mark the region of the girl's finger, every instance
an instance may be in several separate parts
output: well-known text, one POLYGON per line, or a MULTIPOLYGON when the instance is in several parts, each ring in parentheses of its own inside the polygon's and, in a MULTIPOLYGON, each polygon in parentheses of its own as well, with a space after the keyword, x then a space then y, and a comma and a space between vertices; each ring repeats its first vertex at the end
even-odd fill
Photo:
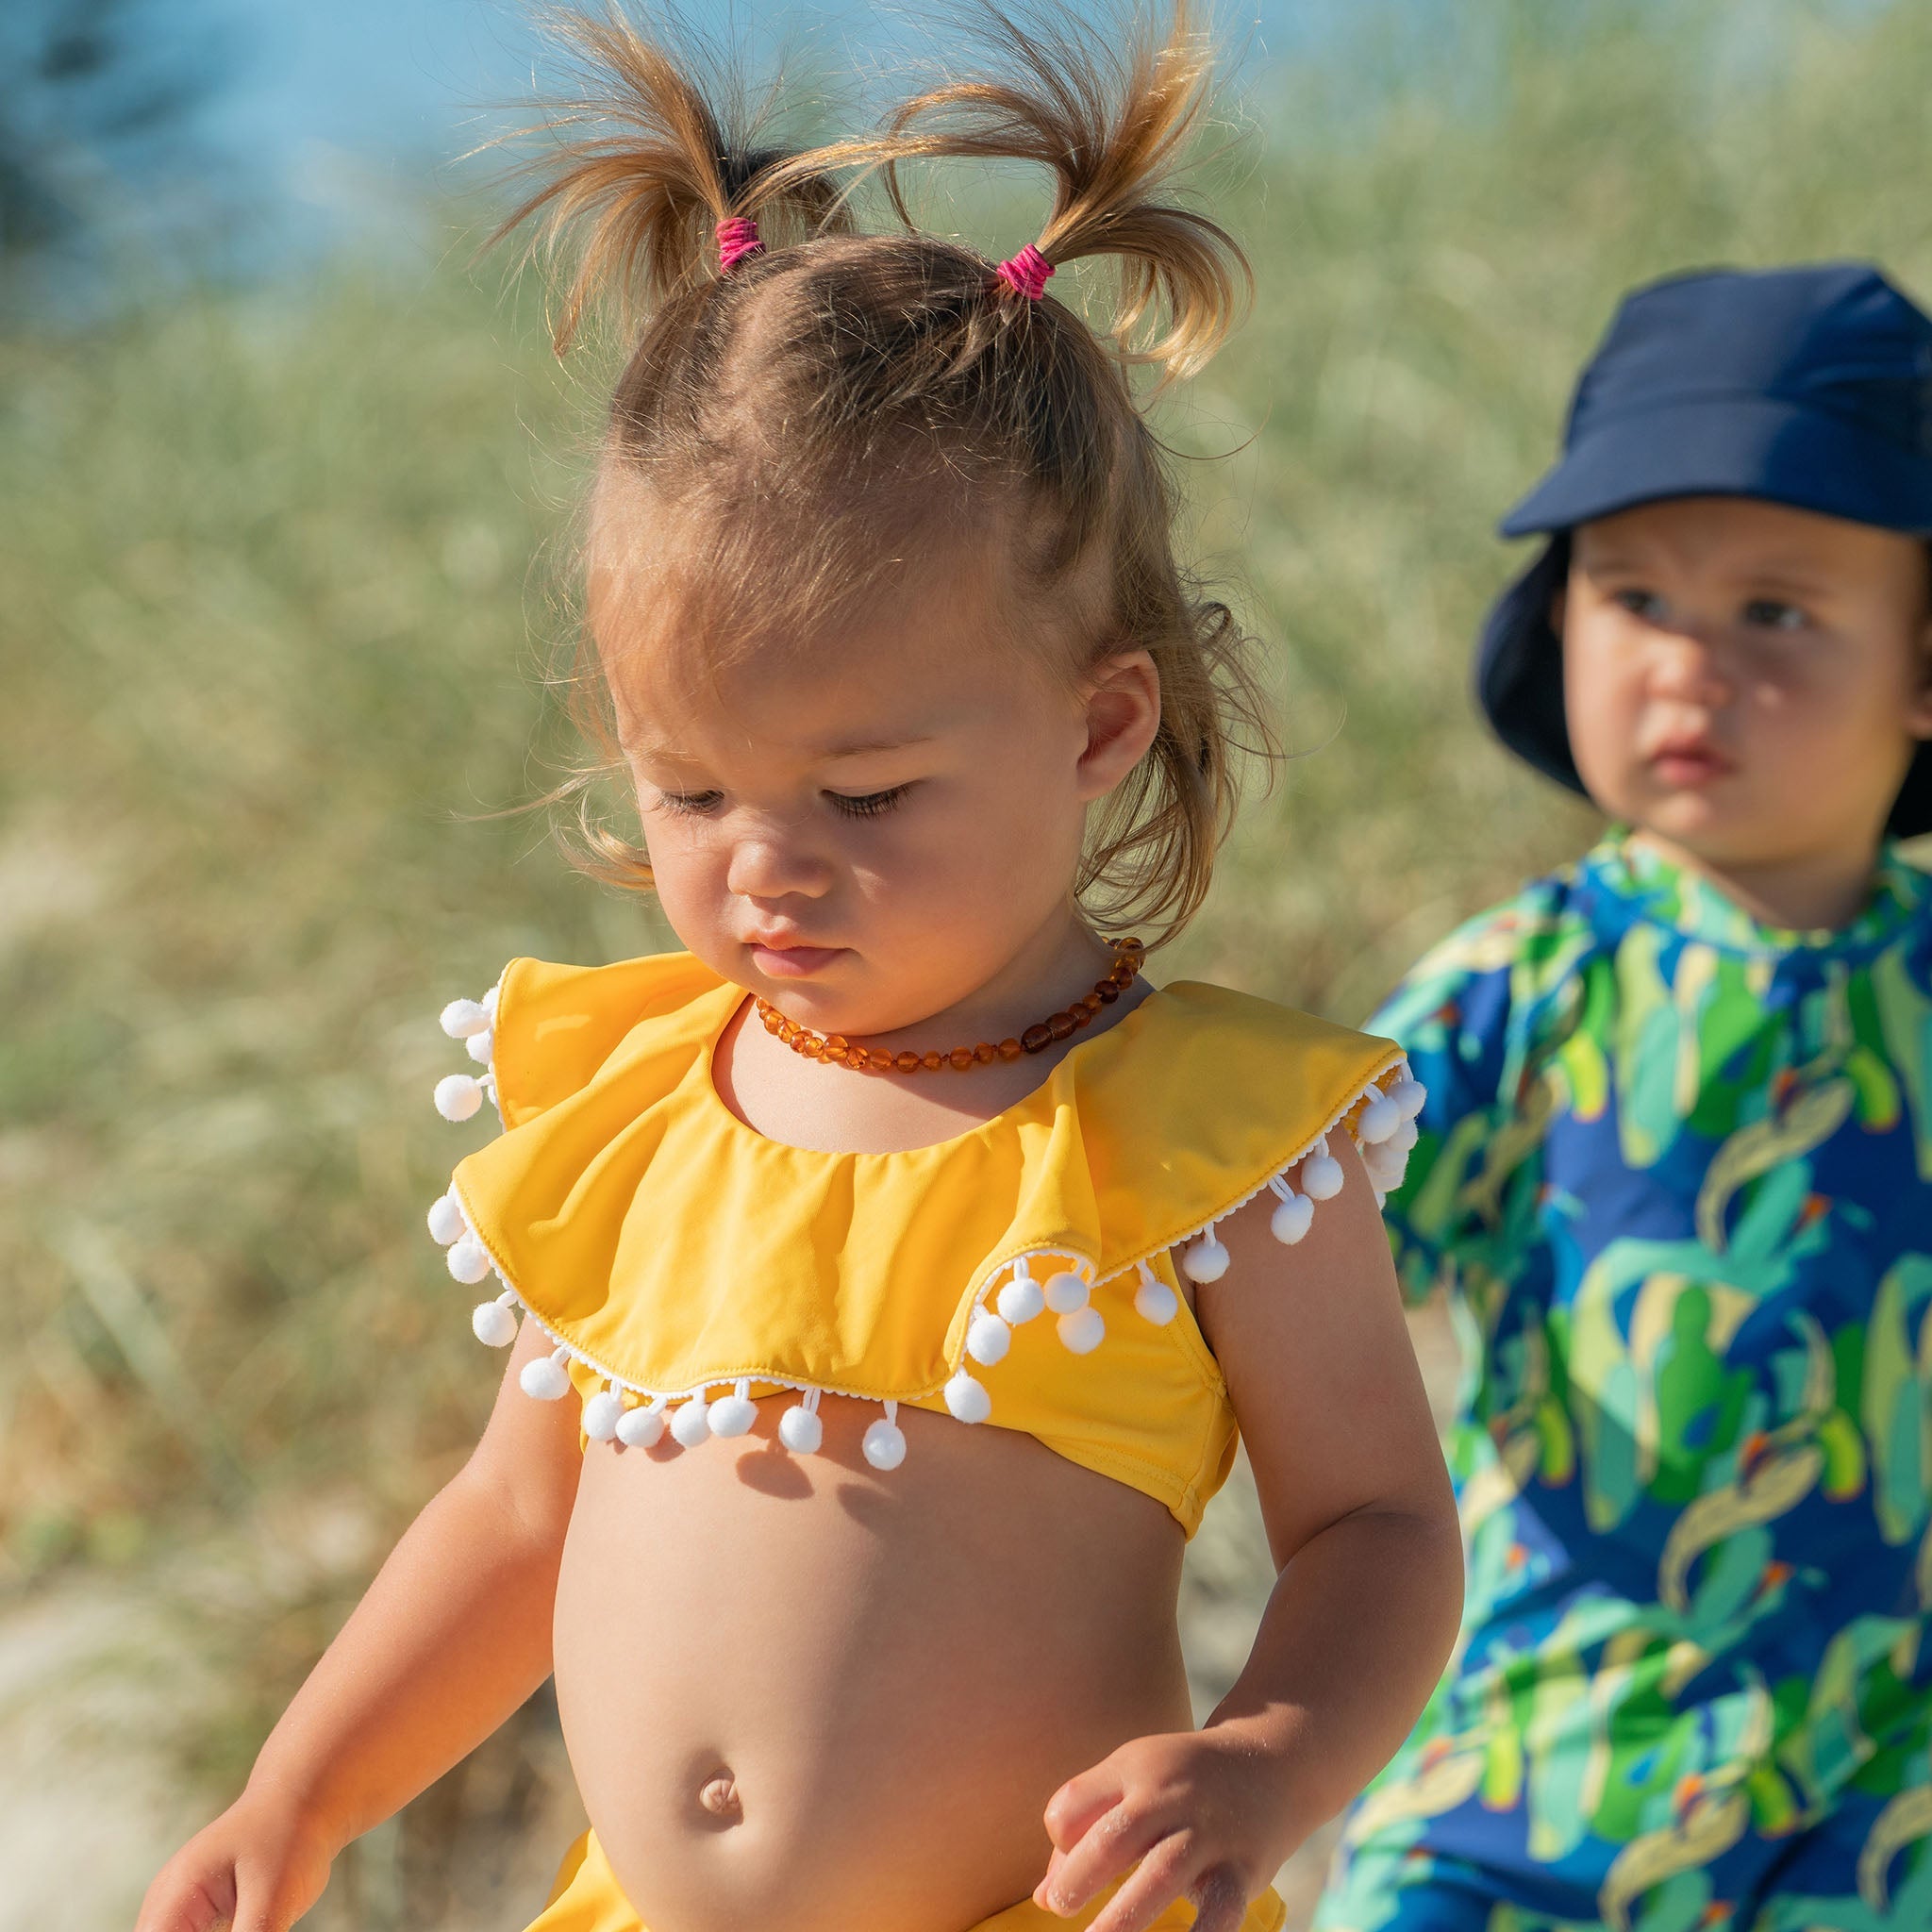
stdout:
POLYGON ((1213 1867, 1197 1878, 1189 1894, 1197 1910, 1191 1932, 1239 1932, 1245 1919, 1249 1902, 1246 1885, 1232 1868, 1224 1865, 1213 1867))
POLYGON ((1079 1910, 1109 1884, 1124 1875, 1168 1835, 1169 1823, 1156 1811, 1132 1809, 1123 1802, 1095 1820, 1070 1851, 1056 1851, 1035 1897, 1042 1908, 1065 1914, 1079 1910))
MULTIPOLYGON (((1194 1846, 1190 1833, 1177 1832, 1158 1840, 1089 1927, 1089 1932, 1146 1932, 1171 1905, 1188 1895, 1194 1870, 1194 1846)), ((1227 1932, 1225 1927, 1209 1927, 1206 1920, 1196 1919, 1196 1932, 1227 1932)))
POLYGON ((1119 1804, 1124 1794, 1123 1780, 1111 1757, 1067 1781, 1055 1793, 1044 1809, 1044 1821, 1051 1842, 1061 1851, 1070 1850, 1098 1819, 1119 1804))

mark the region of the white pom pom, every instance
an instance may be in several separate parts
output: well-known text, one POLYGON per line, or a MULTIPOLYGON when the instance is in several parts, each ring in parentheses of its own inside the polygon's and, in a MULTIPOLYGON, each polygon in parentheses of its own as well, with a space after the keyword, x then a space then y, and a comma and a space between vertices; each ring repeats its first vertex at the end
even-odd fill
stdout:
POLYGON ((493 1049, 493 1035, 487 1029, 479 1033, 471 1036, 465 1041, 466 1052, 472 1060, 486 1066, 490 1064, 493 1049))
POLYGON ((1419 1141, 1419 1130, 1414 1119, 1405 1120, 1384 1144, 1392 1151, 1406 1156, 1419 1141))
POLYGON ((861 1449, 867 1462, 875 1469, 886 1473, 895 1469, 904 1461, 907 1449, 905 1435, 891 1420, 881 1420, 870 1424, 862 1439, 861 1449))
POLYGON ((966 1342, 967 1353, 978 1363, 989 1366, 998 1363, 1008 1352, 1011 1341, 1011 1330, 1004 1320, 983 1308, 974 1314, 969 1327, 966 1342))
POLYGON ((750 1432, 757 1421, 757 1406, 745 1393, 735 1392, 710 1405, 708 1411, 708 1424, 712 1435, 726 1438, 741 1437, 750 1432))
POLYGON ((512 1307, 506 1298, 481 1303, 473 1311, 473 1331, 479 1341, 493 1348, 508 1346, 516 1339, 518 1324, 512 1307))
POLYGON ((479 1004, 488 1020, 493 1027, 499 1001, 500 984, 492 987, 484 996, 479 1004))
POLYGON ((1324 1145, 1322 1150, 1311 1154, 1302 1163, 1300 1174, 1301 1191, 1316 1202, 1333 1198, 1342 1190, 1344 1174, 1340 1162, 1327 1153, 1324 1145))
POLYGON ((568 1352, 560 1348, 551 1356, 538 1358, 525 1364, 519 1377, 521 1387, 527 1395, 539 1400, 553 1401, 561 1399, 570 1390, 570 1377, 564 1365, 568 1352))
POLYGON ((956 1419, 967 1424, 980 1424, 987 1420, 991 1410, 991 1396, 986 1388, 962 1369, 955 1374, 944 1386, 944 1398, 949 1411, 956 1419))
POLYGON ((1184 1250, 1181 1257, 1181 1268, 1192 1281, 1202 1284, 1216 1282, 1224 1274, 1230 1263, 1229 1252, 1215 1237, 1210 1230, 1184 1250))
POLYGON ((1385 1194, 1400 1185, 1406 1174, 1407 1157, 1405 1153, 1377 1146, 1364 1151, 1364 1167, 1372 1184, 1377 1191, 1385 1194))
POLYGON ((780 1441, 789 1451, 800 1456, 816 1454, 822 1446, 824 1434, 823 1421, 816 1412, 800 1403, 789 1408, 781 1415, 778 1430, 780 1441))
POLYGON ((1058 1320, 1057 1326, 1060 1341, 1071 1352, 1080 1356, 1089 1353, 1099 1345, 1105 1335, 1105 1324, 1099 1310, 1089 1305, 1061 1315, 1058 1320))
POLYGON ((458 1074, 445 1076, 436 1084, 433 1096, 437 1110, 443 1118, 454 1123, 466 1121, 476 1113, 482 1102, 483 1091, 480 1082, 474 1076, 458 1074))
POLYGON ((441 1013, 441 1025, 445 1034, 454 1039, 465 1039, 484 1031, 491 1024, 491 1016, 481 1003, 468 999, 458 999, 449 1003, 441 1013))
POLYGON ((1368 1145, 1384 1141, 1402 1124, 1403 1117, 1394 1102, 1387 1096, 1379 1094, 1364 1108, 1357 1124, 1357 1138, 1361 1144, 1368 1145))
POLYGON ((672 1412, 670 1425, 672 1437, 683 1447, 693 1448, 703 1443, 710 1432, 708 1404, 701 1395, 686 1401, 672 1412))
POLYGON ((1180 1301, 1174 1291, 1144 1268, 1135 1297, 1135 1306, 1138 1312, 1152 1324, 1164 1326, 1173 1321, 1178 1310, 1180 1301))
POLYGON ((624 1408, 620 1394, 613 1389, 607 1387, 591 1397, 583 1406, 582 1422, 586 1436, 591 1441, 608 1441, 615 1438, 624 1408))
POLYGON ((999 1315, 1009 1324, 1017 1326, 1032 1320, 1041 1313, 1045 1306, 1044 1296, 1039 1283, 1028 1274, 1016 1269, 1013 1276, 1000 1291, 996 1299, 999 1315))
POLYGON ((1419 1115, 1426 1102, 1426 1089, 1410 1075, 1397 1082, 1389 1091, 1389 1096, 1404 1118, 1411 1121, 1419 1115))
POLYGON ((1277 1205, 1271 1219, 1271 1232, 1276 1241, 1285 1245, 1294 1245, 1304 1239, 1312 1224, 1315 1204, 1307 1194, 1291 1193, 1277 1205))
POLYGON ((457 1281, 469 1285, 475 1285, 486 1279, 491 1272, 491 1261, 488 1253, 473 1235, 466 1234, 446 1250, 446 1264, 450 1274, 457 1281))
POLYGON ((427 1224, 432 1238, 441 1245, 448 1246, 461 1238, 467 1229, 467 1224, 460 1206, 453 1192, 446 1192, 433 1203, 428 1212, 427 1224))
POLYGON ((1069 1314, 1086 1306, 1090 1298, 1091 1291, 1088 1282, 1080 1275, 1070 1271, 1055 1273, 1045 1283, 1043 1294, 1045 1307, 1058 1315, 1069 1314))
POLYGON ((653 1405, 625 1407, 617 1419, 615 1429, 617 1440, 627 1447, 644 1449, 654 1446, 661 1438, 665 1427, 664 1413, 660 1407, 653 1405))

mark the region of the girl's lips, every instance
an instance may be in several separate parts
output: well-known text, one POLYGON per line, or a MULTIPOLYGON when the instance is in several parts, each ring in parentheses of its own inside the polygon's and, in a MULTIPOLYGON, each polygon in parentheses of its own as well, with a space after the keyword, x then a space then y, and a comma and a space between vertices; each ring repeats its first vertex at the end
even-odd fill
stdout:
POLYGON ((846 949, 842 948, 802 945, 773 946, 752 941, 750 950, 759 972, 773 978, 802 978, 821 970, 846 949))

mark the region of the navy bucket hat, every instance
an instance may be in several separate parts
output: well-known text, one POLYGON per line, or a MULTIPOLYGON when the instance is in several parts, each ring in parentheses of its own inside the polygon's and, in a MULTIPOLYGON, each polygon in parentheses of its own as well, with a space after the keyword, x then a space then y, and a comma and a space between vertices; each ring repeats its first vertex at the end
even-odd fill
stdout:
MULTIPOLYGON (((1696 495, 1750 496, 1932 541, 1932 321, 1870 265, 1847 263, 1756 272, 1716 271, 1669 279, 1626 296, 1576 388, 1558 463, 1500 524, 1503 536, 1549 535, 1541 555, 1500 595, 1484 626, 1476 671, 1477 698, 1503 743, 1547 775, 1582 793, 1565 723, 1560 643, 1549 621, 1553 597, 1567 576, 1571 530, 1577 525, 1663 498, 1696 495)), ((1887 826, 1897 837, 1932 831, 1932 745, 1920 746, 1887 826)))

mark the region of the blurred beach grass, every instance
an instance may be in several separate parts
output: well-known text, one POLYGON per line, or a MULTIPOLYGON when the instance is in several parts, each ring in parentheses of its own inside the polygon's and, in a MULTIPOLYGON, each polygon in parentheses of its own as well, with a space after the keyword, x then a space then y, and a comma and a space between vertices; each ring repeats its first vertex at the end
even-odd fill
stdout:
MULTIPOLYGON (((529 817, 483 815, 541 790, 557 745, 540 675, 568 617, 569 527, 607 368, 550 358, 537 292, 466 271, 458 243, 444 266, 409 279, 338 264, 297 288, 205 294, 89 330, 0 337, 0 1613, 107 1579, 193 1693, 167 1708, 171 1790, 191 1816, 218 1803, 390 1541, 472 1442, 495 1381, 421 1220, 473 1131, 436 1121, 427 1090, 453 1064, 433 1015, 519 952, 592 962, 669 942, 652 910, 574 877, 529 817)), ((1214 977, 1358 1022, 1409 959, 1454 923, 1589 840, 1591 814, 1506 764, 1466 702, 1469 638, 1509 563, 1490 526, 1554 449, 1569 383, 1624 287, 1690 265, 1870 255, 1932 294, 1932 13, 1921 7, 1471 0, 1419 18, 1391 7, 1249 100, 1256 127, 1225 210, 1257 264, 1257 312, 1239 341, 1163 418, 1198 503, 1198 546, 1266 641, 1295 759, 1237 833, 1210 907, 1155 975, 1214 977)), ((466 1774, 427 1796, 345 1879, 329 1925, 483 1925, 508 1877, 501 1831, 560 1803, 555 1741, 541 1706, 466 1774)), ((1237 1506, 1203 1532, 1191 1586, 1204 1682, 1226 1672, 1265 1569, 1237 1506)))

